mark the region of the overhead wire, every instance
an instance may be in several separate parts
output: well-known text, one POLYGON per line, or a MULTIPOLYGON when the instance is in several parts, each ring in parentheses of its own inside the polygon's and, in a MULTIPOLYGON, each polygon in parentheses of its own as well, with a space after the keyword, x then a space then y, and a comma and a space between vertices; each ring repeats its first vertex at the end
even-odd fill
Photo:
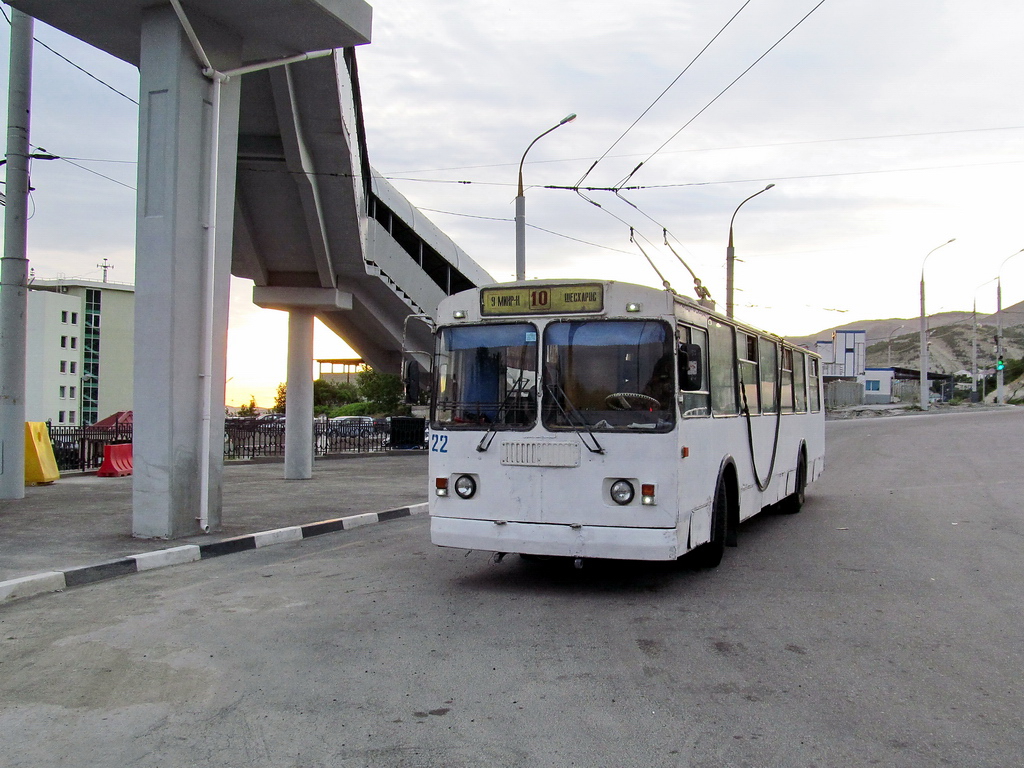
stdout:
POLYGON ((652 159, 705 111, 728 91, 813 14, 827 0, 821 0, 781 37, 703 107, 686 122, 661 145, 619 182, 615 186, 622 187, 648 162, 652 159))
POLYGON ((654 100, 625 130, 589 168, 577 182, 577 186, 582 184, 587 177, 596 167, 611 151, 653 108, 722 34, 749 4, 752 0, 747 0, 743 4, 693 58, 686 66, 654 100))

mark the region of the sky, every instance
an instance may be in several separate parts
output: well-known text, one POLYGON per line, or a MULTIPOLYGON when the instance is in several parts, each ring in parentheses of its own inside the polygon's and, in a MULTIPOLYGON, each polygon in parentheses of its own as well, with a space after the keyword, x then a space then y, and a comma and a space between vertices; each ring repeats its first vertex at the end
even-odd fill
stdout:
MULTIPOLYGON (((524 168, 527 205, 527 276, 531 278, 600 278, 661 285, 634 238, 679 293, 693 296, 693 280, 663 243, 663 233, 724 309, 726 249, 730 219, 740 202, 772 183, 776 186, 744 204, 735 217, 736 318, 779 334, 799 336, 862 319, 918 316, 922 263, 934 247, 925 267, 928 312, 995 308, 995 277, 1001 273, 1004 307, 1024 299, 1024 255, 1005 261, 1024 246, 1024 184, 1024 52, 1017 39, 1024 24, 1024 6, 1012 0, 823 0, 734 0, 728 3, 658 0, 632 4, 602 0, 475 0, 380 0, 373 4, 373 42, 357 52, 370 161, 406 196, 500 282, 514 278, 514 203, 518 162, 532 140, 571 112, 579 116, 533 145, 524 168)), ((35 37, 107 84, 101 84, 40 45, 35 50, 32 143, 69 160, 34 162, 29 258, 37 276, 101 279, 103 258, 113 265, 108 279, 133 283, 137 106, 107 85, 137 99, 138 76, 134 68, 37 22, 35 37)), ((268 404, 286 374, 286 315, 251 305, 251 282, 233 281, 226 401, 268 404)), ((315 357, 349 357, 348 346, 319 326, 314 348, 315 357)), ((7 47, 8 26, 0 20, 0 46, 7 47)))

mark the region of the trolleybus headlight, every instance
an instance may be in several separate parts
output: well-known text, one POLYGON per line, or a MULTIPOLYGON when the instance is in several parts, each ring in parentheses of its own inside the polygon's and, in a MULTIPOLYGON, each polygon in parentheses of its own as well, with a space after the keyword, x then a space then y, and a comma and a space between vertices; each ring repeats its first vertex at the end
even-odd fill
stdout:
POLYGON ((455 490, 458 496, 463 499, 468 499, 472 498, 478 488, 475 481, 470 475, 462 475, 454 482, 455 490))
POLYGON ((618 480, 611 485, 610 490, 610 495, 613 501, 620 505, 627 505, 634 499, 635 491, 631 483, 626 480, 618 480))
POLYGON ((437 477, 435 480, 435 492, 438 497, 446 497, 449 495, 448 488, 448 477, 437 477))

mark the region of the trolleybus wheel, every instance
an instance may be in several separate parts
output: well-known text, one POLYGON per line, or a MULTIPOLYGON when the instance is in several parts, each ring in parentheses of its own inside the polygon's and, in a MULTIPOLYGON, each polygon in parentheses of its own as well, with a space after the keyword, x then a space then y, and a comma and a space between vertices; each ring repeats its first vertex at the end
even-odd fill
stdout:
POLYGON ((798 460, 796 471, 796 487, 793 493, 786 497, 780 505, 780 511, 785 514, 795 514, 801 511, 803 505, 805 500, 805 493, 807 481, 807 475, 806 458, 801 450, 798 460))
POLYGON ((717 484, 712 509, 712 523, 711 540, 694 550, 694 564, 700 568, 715 568, 722 562, 726 540, 729 499, 729 491, 724 478, 720 477, 717 484))

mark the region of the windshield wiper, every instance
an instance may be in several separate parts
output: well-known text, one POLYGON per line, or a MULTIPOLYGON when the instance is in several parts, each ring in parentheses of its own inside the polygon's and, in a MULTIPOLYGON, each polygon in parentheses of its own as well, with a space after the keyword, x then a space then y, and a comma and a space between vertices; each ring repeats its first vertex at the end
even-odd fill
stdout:
POLYGON ((556 406, 568 424, 579 437, 584 446, 592 453, 604 454, 605 451, 582 415, 562 388, 556 383, 546 385, 556 406), (591 447, 583 437, 582 432, 574 425, 571 417, 559 400, 559 393, 574 413, 580 414, 580 426, 586 430, 595 447, 591 447))
POLYGON ((486 452, 489 448, 497 431, 496 428, 498 424, 504 417, 509 406, 514 397, 521 401, 527 390, 522 386, 526 383, 525 372, 523 372, 506 395, 503 401, 499 406, 494 419, 477 445, 475 449, 479 452, 486 452))

